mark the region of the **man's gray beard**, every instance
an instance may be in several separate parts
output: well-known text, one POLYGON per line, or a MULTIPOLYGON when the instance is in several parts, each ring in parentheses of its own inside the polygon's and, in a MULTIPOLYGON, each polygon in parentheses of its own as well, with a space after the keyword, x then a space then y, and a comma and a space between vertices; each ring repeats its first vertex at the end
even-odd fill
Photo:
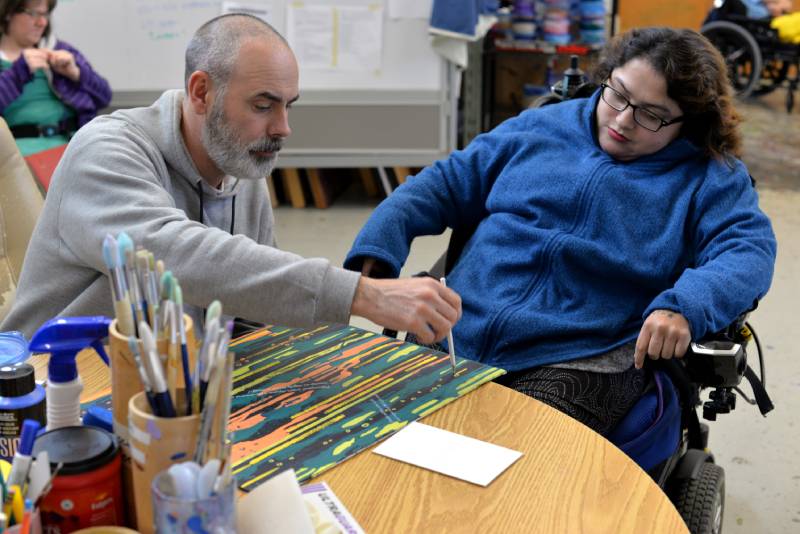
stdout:
POLYGON ((253 180, 263 179, 272 173, 277 157, 277 151, 281 149, 279 140, 277 149, 273 149, 273 156, 268 158, 257 157, 250 151, 261 149, 265 146, 275 142, 265 139, 246 145, 242 143, 238 136, 226 119, 223 106, 224 90, 218 93, 210 110, 201 133, 202 143, 210 158, 219 169, 227 175, 237 178, 253 180))

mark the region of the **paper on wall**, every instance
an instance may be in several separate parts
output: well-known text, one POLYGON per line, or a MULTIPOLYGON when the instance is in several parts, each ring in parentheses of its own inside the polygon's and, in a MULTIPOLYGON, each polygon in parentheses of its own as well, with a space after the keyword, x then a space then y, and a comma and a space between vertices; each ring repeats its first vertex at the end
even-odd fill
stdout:
POLYGON ((433 0, 388 0, 388 13, 390 18, 395 19, 430 19, 432 11, 432 4, 433 0))
POLYGON ((320 69, 331 69, 334 65, 334 24, 333 9, 329 6, 309 5, 296 2, 288 5, 287 16, 287 39, 296 57, 301 68, 320 69))
POLYGON ((334 6, 294 2, 288 5, 287 16, 287 38, 297 58, 301 69, 317 69, 373 72, 378 73, 382 65, 383 43, 383 5, 379 3, 364 5, 356 5, 338 4, 334 6))
POLYGON ((344 70, 379 71, 381 67, 383 45, 383 7, 376 4, 367 6, 348 6, 335 8, 335 13, 337 17, 337 57, 334 59, 336 66, 344 70))
POLYGON ((271 18, 273 15, 273 7, 271 4, 259 3, 248 3, 224 1, 221 7, 221 14, 242 13, 255 16, 274 26, 276 22, 271 18))

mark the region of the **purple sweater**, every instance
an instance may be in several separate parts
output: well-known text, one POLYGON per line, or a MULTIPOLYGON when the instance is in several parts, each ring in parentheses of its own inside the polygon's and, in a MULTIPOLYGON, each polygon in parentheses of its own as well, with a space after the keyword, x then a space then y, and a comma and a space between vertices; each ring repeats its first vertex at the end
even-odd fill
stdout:
MULTIPOLYGON (((55 50, 67 50, 74 55, 76 63, 80 69, 80 78, 77 83, 53 71, 52 76, 51 88, 62 101, 76 111, 78 128, 82 126, 94 117, 100 109, 108 105, 111 99, 111 89, 107 81, 95 72, 89 63, 79 51, 65 42, 57 40, 55 50)), ((29 82, 33 76, 22 54, 12 65, 9 69, 3 70, 0 74, 0 112, 17 99, 20 95, 25 84, 29 82)))

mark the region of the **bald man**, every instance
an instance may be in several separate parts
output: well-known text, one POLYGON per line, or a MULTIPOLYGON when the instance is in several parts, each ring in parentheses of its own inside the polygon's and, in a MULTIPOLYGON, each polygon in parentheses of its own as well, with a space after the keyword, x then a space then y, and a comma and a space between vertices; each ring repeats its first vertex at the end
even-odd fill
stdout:
POLYGON ((333 266, 326 259, 307 259, 276 249, 273 216, 264 178, 271 173, 284 140, 290 135, 289 108, 299 98, 297 61, 284 39, 269 24, 248 15, 226 15, 210 20, 197 31, 186 49, 185 90, 168 90, 151 107, 122 110, 96 119, 81 129, 71 141, 53 177, 45 205, 27 251, 15 301, 0 330, 20 330, 29 336, 45 321, 54 316, 113 314, 109 274, 101 254, 104 236, 126 231, 136 243, 152 251, 180 281, 189 313, 197 320, 203 308, 215 299, 221 300, 225 313, 255 321, 292 326, 307 326, 322 322, 347 323, 352 313, 387 327, 414 333, 423 343, 442 339, 461 315, 460 297, 431 279, 374 280, 333 266))

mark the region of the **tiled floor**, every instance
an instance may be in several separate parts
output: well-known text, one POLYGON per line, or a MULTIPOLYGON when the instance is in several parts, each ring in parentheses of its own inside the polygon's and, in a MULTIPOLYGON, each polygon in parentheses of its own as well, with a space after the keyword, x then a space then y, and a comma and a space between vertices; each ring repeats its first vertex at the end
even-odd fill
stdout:
MULTIPOLYGON (((744 159, 758 181, 762 207, 772 219, 779 243, 779 257, 772 289, 750 320, 764 343, 768 389, 777 408, 766 418, 762 418, 755 407, 747 405, 740 398, 735 411, 711 423, 710 446, 718 462, 726 471, 727 497, 724 531, 728 533, 781 533, 800 532, 800 419, 800 364, 798 306, 800 299, 800 241, 796 236, 800 229, 800 111, 788 116, 783 108, 783 93, 767 99, 739 106, 747 120, 744 126, 746 137, 744 159)), ((359 229, 376 203, 365 198, 358 187, 354 187, 327 210, 279 208, 276 213, 278 239, 282 248, 308 256, 324 256, 340 264, 359 229)), ((405 272, 412 273, 429 267, 446 246, 447 236, 416 240, 405 272)), ((375 326, 356 318, 353 323, 366 328, 375 326)), ((751 365, 756 366, 755 358, 751 355, 751 365)))

